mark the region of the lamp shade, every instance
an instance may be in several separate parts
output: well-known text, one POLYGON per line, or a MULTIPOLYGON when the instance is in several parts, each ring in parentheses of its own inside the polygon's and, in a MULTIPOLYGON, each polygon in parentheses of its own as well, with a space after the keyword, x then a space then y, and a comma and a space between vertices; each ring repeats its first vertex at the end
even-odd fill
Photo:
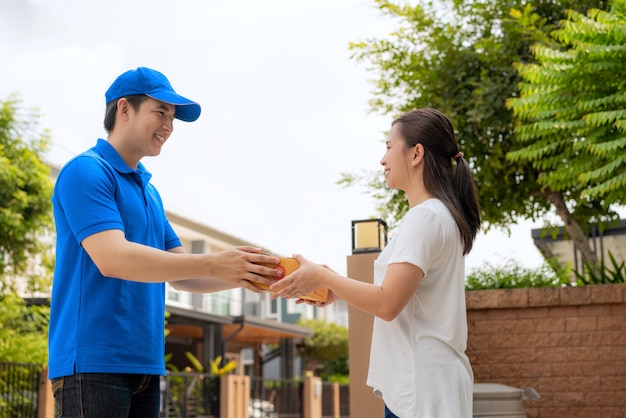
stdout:
POLYGON ((387 243, 387 224, 381 219, 368 219, 364 220, 352 220, 352 254, 375 252, 380 252, 387 243))

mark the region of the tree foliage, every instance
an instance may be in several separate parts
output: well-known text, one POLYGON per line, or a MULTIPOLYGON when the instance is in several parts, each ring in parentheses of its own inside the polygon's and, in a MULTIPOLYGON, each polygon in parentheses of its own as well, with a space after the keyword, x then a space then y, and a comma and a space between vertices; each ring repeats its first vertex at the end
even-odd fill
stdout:
POLYGON ((591 8, 586 15, 570 10, 568 18, 560 28, 551 33, 552 43, 544 42, 532 47, 537 63, 519 65, 518 69, 523 79, 520 98, 509 99, 508 105, 522 122, 516 127, 516 139, 522 144, 521 148, 508 154, 509 160, 529 162, 539 173, 538 182, 543 188, 559 192, 580 191, 581 198, 589 201, 596 200, 606 209, 615 204, 623 205, 626 191, 626 80, 617 75, 626 73, 626 2, 617 0, 609 12, 591 8))
POLYGON ((51 205, 52 185, 49 166, 43 162, 41 156, 47 149, 49 137, 48 132, 37 132, 38 113, 31 111, 26 112, 20 107, 21 103, 15 96, 5 101, 0 101, 0 294, 15 292, 16 277, 27 281, 29 290, 35 291, 49 284, 52 267, 50 251, 51 243, 45 239, 52 229, 52 209, 51 205))
POLYGON ((47 332, 49 317, 49 306, 28 306, 23 299, 14 294, 8 294, 0 297, 0 362, 32 363, 44 365, 47 361, 47 332))
POLYGON ((299 325, 310 329, 314 332, 310 337, 306 338, 300 348, 300 354, 305 363, 305 369, 314 371, 321 370, 321 375, 324 376, 347 373, 348 345, 348 329, 335 323, 327 322, 322 320, 310 319, 310 320, 299 321, 299 325))
POLYGON ((25 111, 20 107, 21 103, 15 96, 5 101, 0 101, 0 361, 45 364, 47 357, 47 329, 49 317, 49 308, 44 306, 27 305, 22 296, 41 290, 48 291, 52 273, 53 258, 51 250, 51 239, 52 221, 52 209, 51 204, 52 184, 49 167, 40 158, 47 146, 48 134, 37 131, 37 112, 25 111))
MULTIPOLYGON (((370 103, 372 110, 394 117, 413 108, 434 107, 448 115, 456 128, 459 146, 472 166, 476 179, 482 215, 486 227, 506 227, 520 219, 543 219, 548 226, 555 206, 575 208, 575 213, 558 213, 567 216, 563 223, 583 225, 593 218, 606 213, 606 209, 594 198, 578 206, 580 191, 573 190, 565 196, 547 191, 538 182, 540 172, 526 160, 507 160, 505 155, 522 147, 516 140, 515 117, 505 104, 508 98, 518 96, 521 79, 515 68, 515 64, 535 62, 530 47, 557 28, 567 9, 585 11, 590 8, 607 8, 606 2, 597 0, 565 0, 561 1, 525 0, 466 1, 452 0, 437 2, 418 1, 413 5, 386 0, 375 0, 383 15, 399 20, 399 27, 386 38, 365 40, 351 44, 354 59, 367 65, 367 69, 375 75, 373 97, 370 103), (513 16, 518 13, 531 20, 524 26, 513 16)), ((363 182, 379 201, 380 213, 392 224, 404 215, 408 205, 401 192, 385 190, 383 176, 365 173, 361 175, 346 174, 340 182, 346 185, 363 182)))

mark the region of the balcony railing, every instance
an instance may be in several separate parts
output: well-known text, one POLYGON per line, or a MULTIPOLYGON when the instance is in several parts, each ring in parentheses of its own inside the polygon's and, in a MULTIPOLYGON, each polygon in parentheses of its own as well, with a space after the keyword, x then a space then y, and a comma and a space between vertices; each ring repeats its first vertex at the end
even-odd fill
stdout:
MULTIPOLYGON (((161 383, 162 395, 161 418, 199 418, 220 417, 220 378, 210 374, 202 373, 168 372, 167 376, 163 377, 161 383)), ((302 396, 303 382, 294 380, 282 380, 250 379, 250 400, 248 409, 251 418, 301 418, 303 409, 302 396)))

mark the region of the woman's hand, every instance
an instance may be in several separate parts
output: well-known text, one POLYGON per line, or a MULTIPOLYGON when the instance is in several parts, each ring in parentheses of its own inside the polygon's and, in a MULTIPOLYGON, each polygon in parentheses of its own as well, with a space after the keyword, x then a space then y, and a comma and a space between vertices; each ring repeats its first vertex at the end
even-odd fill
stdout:
POLYGON ((275 299, 280 297, 287 298, 296 298, 301 299, 301 297, 316 290, 323 285, 324 273, 332 270, 324 266, 313 263, 301 255, 297 254, 292 257, 297 260, 300 264, 299 268, 291 274, 271 285, 270 288, 273 292, 270 299, 275 299))
POLYGON ((330 290, 329 290, 328 294, 328 298, 326 302, 309 300, 310 299, 299 299, 294 303, 298 304, 305 303, 310 305, 314 305, 318 307, 325 307, 340 299, 335 293, 330 290))

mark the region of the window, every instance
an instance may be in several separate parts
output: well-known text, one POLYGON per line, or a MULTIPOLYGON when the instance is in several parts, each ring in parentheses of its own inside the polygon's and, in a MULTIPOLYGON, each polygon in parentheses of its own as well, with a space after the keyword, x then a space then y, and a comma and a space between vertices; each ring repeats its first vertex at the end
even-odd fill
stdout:
POLYGON ((287 307, 287 313, 290 314, 302 314, 305 312, 305 308, 309 306, 311 306, 305 303, 300 304, 296 304, 296 298, 286 299, 287 307))
POLYGON ((178 302, 180 298, 180 294, 175 290, 168 290, 167 296, 167 300, 169 301, 178 302))
POLYGON ((212 314, 224 316, 228 316, 230 314, 229 310, 230 302, 230 290, 220 292, 205 294, 203 300, 203 310, 212 314))
POLYGON ((276 319, 280 318, 280 299, 275 299, 271 301, 269 293, 264 293, 262 297, 266 300, 264 304, 266 308, 265 313, 265 318, 276 319))

